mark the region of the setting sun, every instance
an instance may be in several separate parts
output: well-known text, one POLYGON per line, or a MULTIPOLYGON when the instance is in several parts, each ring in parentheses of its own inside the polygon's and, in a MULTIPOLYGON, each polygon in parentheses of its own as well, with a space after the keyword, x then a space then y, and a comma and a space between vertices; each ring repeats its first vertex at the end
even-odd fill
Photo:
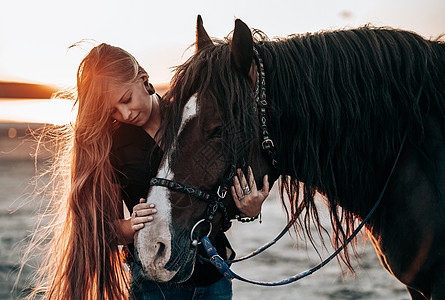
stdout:
POLYGON ((57 125, 67 124, 75 119, 75 115, 76 111, 73 107, 73 102, 68 100, 50 99, 31 99, 27 100, 0 100, 0 122, 25 123, 47 123, 57 125))
MULTIPOLYGON (((75 87, 77 69, 81 60, 95 44, 104 42, 124 48, 134 55, 149 74, 151 83, 160 84, 169 83, 174 68, 186 60, 192 52, 195 39, 195 22, 197 14, 201 14, 208 32, 213 37, 222 38, 232 31, 234 18, 241 18, 253 28, 260 29, 271 38, 284 37, 291 34, 358 26, 369 23, 379 26, 388 26, 415 31, 426 37, 436 37, 445 32, 445 18, 441 15, 445 8, 445 2, 437 0, 415 1, 386 1, 380 0, 369 2, 344 0, 335 2, 323 0, 310 2, 284 1, 273 3, 257 0, 254 5, 248 2, 228 1, 216 4, 205 1, 190 1, 174 3, 174 10, 168 1, 151 3, 140 1, 126 3, 111 1, 115 5, 103 5, 95 2, 73 1, 62 5, 52 0, 45 0, 37 2, 29 2, 25 11, 20 2, 8 1, 0 3, 0 9, 3 13, 0 23, 0 39, 0 82, 10 78, 16 81, 40 82, 63 87, 75 87), (68 48, 79 41, 83 41, 79 47, 68 48), (79 15, 83 15, 83 21, 79 22, 79 15)), ((72 115, 70 104, 52 100, 10 101, 0 93, 0 121, 66 123, 72 115)), ((35 95, 27 98, 43 98, 35 95)))

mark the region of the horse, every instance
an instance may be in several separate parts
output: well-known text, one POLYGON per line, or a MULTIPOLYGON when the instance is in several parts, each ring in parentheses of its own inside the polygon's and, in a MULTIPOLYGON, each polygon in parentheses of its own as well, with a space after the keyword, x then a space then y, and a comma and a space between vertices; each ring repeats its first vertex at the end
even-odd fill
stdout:
MULTIPOLYGON (((159 281, 183 282, 190 276, 197 256, 196 237, 209 236, 210 240, 238 214, 231 195, 220 192, 221 184, 235 166, 251 166, 259 188, 264 174, 269 174, 270 187, 279 178, 281 199, 287 210, 289 220, 296 219, 295 230, 303 230, 311 240, 310 225, 323 230, 314 196, 322 195, 328 209, 333 230, 332 241, 335 247, 342 246, 359 222, 365 218, 386 186, 381 201, 365 224, 366 231, 384 268, 404 284, 413 299, 445 299, 445 83, 445 45, 439 38, 428 40, 413 32, 393 28, 368 25, 357 28, 294 35, 270 40, 260 31, 253 31, 242 21, 237 18, 232 35, 224 40, 210 39, 198 15, 196 50, 194 55, 176 69, 169 89, 161 102, 162 125, 159 132, 160 142, 166 151, 156 177, 167 179, 170 187, 153 185, 146 200, 156 204, 159 213, 153 222, 139 231, 135 239, 137 256, 148 278, 159 281), (216 193, 225 209, 202 222, 203 215, 208 215, 209 205, 194 193, 183 193, 171 189, 172 183, 177 183, 181 188, 216 193)), ((351 255, 343 251, 340 259, 351 269, 351 255)))

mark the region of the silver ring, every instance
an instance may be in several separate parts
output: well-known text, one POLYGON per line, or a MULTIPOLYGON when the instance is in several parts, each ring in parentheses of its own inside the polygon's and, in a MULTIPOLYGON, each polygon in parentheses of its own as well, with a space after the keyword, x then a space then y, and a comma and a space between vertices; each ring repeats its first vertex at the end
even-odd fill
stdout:
POLYGON ((245 186, 247 187, 242 188, 244 196, 245 195, 247 195, 251 193, 251 188, 250 190, 249 186, 245 186))
MULTIPOLYGON (((202 219, 198 221, 193 227, 190 234, 190 238, 192 242, 192 246, 193 244, 194 246, 196 239, 193 238, 193 234, 195 230, 199 224, 206 221, 205 219, 202 219)), ((210 228, 208 234, 206 236, 208 237, 212 231, 212 223, 209 222, 210 228)), ((196 246, 200 244, 201 244, 200 240, 197 244, 196 242, 196 246)))
POLYGON ((138 217, 137 216, 137 212, 135 210, 133 213, 134 218, 138 217))
POLYGON ((241 196, 243 197, 238 197, 239 202, 240 201, 244 199, 245 197, 245 195, 241 196))

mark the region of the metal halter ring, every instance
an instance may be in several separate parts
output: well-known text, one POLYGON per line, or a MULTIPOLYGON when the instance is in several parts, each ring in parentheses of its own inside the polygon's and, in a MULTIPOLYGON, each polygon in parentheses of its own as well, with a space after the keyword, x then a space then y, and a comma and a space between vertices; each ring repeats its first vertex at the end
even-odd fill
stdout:
MULTIPOLYGON (((200 244, 201 244, 201 242, 193 238, 193 234, 195 230, 199 224, 206 221, 205 219, 202 219, 198 221, 193 227, 190 234, 190 238, 192 242, 192 246, 196 247, 197 246, 200 244)), ((209 236, 212 230, 212 223, 209 222, 210 227, 209 232, 208 231, 207 237, 209 236)))

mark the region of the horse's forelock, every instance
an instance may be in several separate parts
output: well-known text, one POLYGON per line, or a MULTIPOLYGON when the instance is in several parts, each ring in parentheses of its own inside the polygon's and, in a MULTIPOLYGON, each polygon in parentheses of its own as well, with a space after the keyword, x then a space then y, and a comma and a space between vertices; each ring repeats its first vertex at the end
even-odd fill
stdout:
MULTIPOLYGON (((179 128, 184 106, 192 95, 196 94, 200 106, 207 105, 214 106, 220 114, 222 125, 219 131, 223 140, 228 142, 223 143, 223 152, 230 161, 241 162, 248 154, 248 149, 244 146, 253 138, 257 138, 258 123, 254 109, 255 105, 249 85, 245 78, 238 74, 232 63, 230 48, 228 42, 221 42, 214 46, 208 47, 198 52, 185 63, 177 68, 170 88, 161 103, 161 111, 163 118, 160 134, 161 143, 165 149, 169 149, 175 141, 179 128)), ((214 116, 206 116, 200 115, 199 118, 214 118, 214 116)))

